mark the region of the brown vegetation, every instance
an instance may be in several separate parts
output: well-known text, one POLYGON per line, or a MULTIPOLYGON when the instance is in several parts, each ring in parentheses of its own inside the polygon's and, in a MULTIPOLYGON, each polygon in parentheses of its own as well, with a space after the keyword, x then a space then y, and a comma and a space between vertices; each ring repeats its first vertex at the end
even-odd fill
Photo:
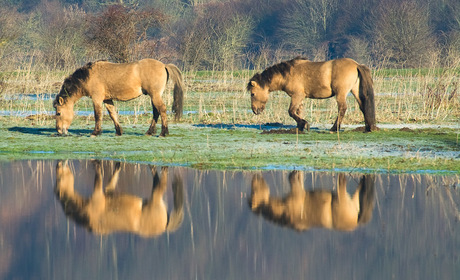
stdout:
POLYGON ((20 1, 0 0, 0 71, 15 71, 29 64, 45 69, 71 69, 97 59, 107 59, 117 62, 125 62, 147 57, 164 58, 186 70, 228 70, 246 68, 263 68, 274 63, 299 55, 315 60, 323 60, 347 56, 367 65, 383 67, 434 67, 450 65, 458 60, 460 55, 460 2, 453 0, 444 0, 439 3, 425 0, 410 0, 406 1, 386 0, 375 1, 359 0, 338 1, 334 0, 307 0, 303 1, 269 0, 240 1, 236 0, 166 1, 130 1, 54 0, 20 1))

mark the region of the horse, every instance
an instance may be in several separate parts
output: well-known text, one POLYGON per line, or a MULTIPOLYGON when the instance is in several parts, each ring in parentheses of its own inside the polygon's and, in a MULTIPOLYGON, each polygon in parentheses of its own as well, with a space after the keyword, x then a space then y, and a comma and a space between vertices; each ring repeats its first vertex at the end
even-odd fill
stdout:
POLYGON ((183 92, 184 86, 181 72, 175 65, 163 63, 153 59, 144 59, 139 61, 130 63, 112 63, 105 61, 90 62, 78 69, 64 80, 60 91, 53 102, 53 106, 55 109, 56 129, 59 135, 66 135, 74 116, 73 107, 76 102, 84 96, 91 97, 94 109, 95 127, 91 136, 96 136, 102 134, 102 104, 104 104, 115 126, 117 136, 122 135, 123 131, 119 123, 117 113, 113 101, 126 101, 134 99, 144 94, 149 95, 153 109, 153 118, 146 135, 154 135, 156 131, 156 126, 159 116, 161 116, 162 126, 160 136, 169 135, 166 108, 161 96, 170 77, 174 84, 173 94, 174 98, 172 110, 175 114, 175 120, 179 120, 182 115, 183 103, 183 92))
POLYGON ((174 232, 179 228, 183 220, 183 184, 181 179, 175 175, 172 185, 174 196, 174 208, 169 216, 163 198, 167 188, 168 167, 162 167, 160 178, 155 167, 150 166, 153 177, 153 186, 150 198, 146 201, 134 195, 115 192, 121 168, 119 162, 115 165, 115 170, 104 190, 101 162, 97 160, 94 164, 96 172, 93 194, 88 198, 84 198, 74 190, 74 176, 68 165, 67 161, 58 161, 56 168, 56 182, 55 193, 63 208, 66 215, 90 231, 100 235, 105 235, 114 232, 131 232, 143 237, 150 237, 157 236, 165 232, 174 232))
POLYGON ((324 99, 336 96, 336 100, 338 105, 338 115, 334 124, 331 129, 332 133, 338 131, 347 108, 346 99, 347 94, 351 91, 357 101, 364 116, 366 133, 377 130, 375 116, 375 111, 373 82, 370 70, 367 66, 360 64, 349 58, 336 59, 322 62, 313 62, 301 57, 297 57, 291 60, 282 62, 267 68, 261 73, 256 73, 249 81, 247 88, 251 95, 251 105, 253 113, 257 115, 263 111, 268 100, 270 92, 279 90, 287 93, 291 98, 291 102, 288 110, 289 114, 297 123, 297 128, 302 132, 305 128, 309 130, 310 126, 308 122, 302 118, 303 101, 305 98, 320 99, 324 99))
POLYGON ((283 198, 270 196, 270 191, 268 186, 263 177, 258 174, 254 175, 251 185, 251 194, 248 202, 251 209, 255 214, 260 214, 267 219, 278 224, 289 227, 298 231, 305 231, 315 227, 338 230, 339 231, 353 231, 360 225, 369 222, 372 216, 372 212, 374 207, 374 194, 375 196, 374 184, 375 178, 371 175, 363 175, 356 190, 351 197, 346 190, 347 186, 345 174, 339 173, 337 193, 325 190, 305 191, 303 173, 298 171, 292 171, 289 176, 289 182, 291 186, 290 193, 283 198))

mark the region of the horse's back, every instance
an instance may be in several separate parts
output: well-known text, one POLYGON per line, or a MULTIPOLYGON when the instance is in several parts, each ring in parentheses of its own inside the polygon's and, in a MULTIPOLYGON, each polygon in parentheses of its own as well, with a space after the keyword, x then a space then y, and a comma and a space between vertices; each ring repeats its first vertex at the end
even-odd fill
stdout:
POLYGON ((91 79, 88 83, 89 91, 92 95, 98 95, 104 93, 104 98, 122 101, 130 100, 139 96, 144 92, 159 92, 163 90, 167 81, 167 74, 163 63, 154 59, 144 59, 139 61, 128 63, 113 63, 105 61, 99 61, 92 66, 91 79))
MULTIPOLYGON (((305 66, 303 71, 308 78, 304 80, 306 84, 311 90, 310 92, 313 98, 318 98, 321 96, 315 96, 314 91, 323 91, 321 95, 325 95, 322 97, 330 97, 327 89, 335 91, 343 89, 348 93, 352 86, 357 82, 358 74, 357 68, 359 64, 351 58, 342 58, 321 62, 304 61, 305 66)), ((332 96, 338 93, 331 92, 332 96)))
POLYGON ((165 86, 168 79, 168 74, 166 70, 165 64, 157 60, 153 59, 144 59, 137 62, 138 68, 139 73, 138 73, 141 83, 142 88, 148 91, 161 91, 165 86))

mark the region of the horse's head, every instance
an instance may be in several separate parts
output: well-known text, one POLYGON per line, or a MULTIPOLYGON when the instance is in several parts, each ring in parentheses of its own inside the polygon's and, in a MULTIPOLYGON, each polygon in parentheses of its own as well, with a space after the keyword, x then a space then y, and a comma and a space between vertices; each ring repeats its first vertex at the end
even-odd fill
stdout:
POLYGON ((256 74, 250 81, 247 86, 248 91, 251 93, 251 105, 253 113, 257 115, 261 113, 265 108, 265 104, 267 103, 269 96, 269 89, 268 85, 262 86, 255 80, 256 76, 261 74, 256 74))
POLYGON ((74 110, 73 112, 74 102, 69 98, 69 94, 66 85, 64 84, 61 89, 61 90, 53 102, 53 106, 56 111, 55 117, 56 121, 56 128, 57 132, 61 135, 66 135, 71 124, 74 116, 74 110))
POLYGON ((259 211, 259 208, 262 207, 269 202, 270 194, 270 190, 266 182, 263 177, 259 174, 257 174, 253 176, 253 177, 251 185, 251 195, 249 201, 248 200, 249 205, 253 211, 259 211))
POLYGON ((74 176, 69 166, 67 161, 59 161, 56 166, 56 187, 55 192, 59 199, 67 199, 68 197, 73 195, 74 191, 74 176))

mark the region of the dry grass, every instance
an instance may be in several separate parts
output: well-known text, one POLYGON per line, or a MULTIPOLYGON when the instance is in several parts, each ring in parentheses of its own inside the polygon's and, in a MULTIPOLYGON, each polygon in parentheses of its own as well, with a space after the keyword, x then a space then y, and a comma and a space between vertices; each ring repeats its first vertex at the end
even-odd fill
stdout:
MULTIPOLYGON (((374 72, 374 84, 376 95, 376 114, 378 123, 403 123, 456 124, 460 118, 460 98, 457 68, 441 70, 434 69, 422 72, 411 71, 401 74, 378 70, 374 72)), ((185 95, 184 114, 183 121, 193 123, 256 123, 277 122, 287 124, 295 124, 287 112, 290 99, 284 92, 273 92, 263 114, 256 116, 251 113, 249 96, 245 85, 254 72, 248 71, 233 72, 184 73, 187 90, 185 95)), ((30 65, 14 72, 0 74, 0 111, 35 112, 38 124, 45 124, 53 110, 51 100, 44 94, 56 94, 63 80, 68 73, 53 71, 34 71, 30 65), (19 94, 36 94, 38 99, 21 98, 19 94)), ((304 103, 304 115, 311 124, 332 124, 337 115, 337 106, 334 98, 323 100, 306 99, 304 103)), ((141 116, 151 113, 150 100, 144 96, 129 102, 117 104, 119 111, 129 111, 135 114, 121 115, 121 121, 128 124, 149 121, 141 116)), ((363 118, 357 103, 350 93, 347 101, 348 109, 343 124, 363 124, 363 118)), ((76 110, 85 111, 92 111, 92 105, 89 99, 85 98, 78 103, 76 110)), ((171 108, 172 101, 171 84, 163 97, 168 108, 171 108)), ((87 124, 92 122, 91 118, 87 117, 87 124)))

